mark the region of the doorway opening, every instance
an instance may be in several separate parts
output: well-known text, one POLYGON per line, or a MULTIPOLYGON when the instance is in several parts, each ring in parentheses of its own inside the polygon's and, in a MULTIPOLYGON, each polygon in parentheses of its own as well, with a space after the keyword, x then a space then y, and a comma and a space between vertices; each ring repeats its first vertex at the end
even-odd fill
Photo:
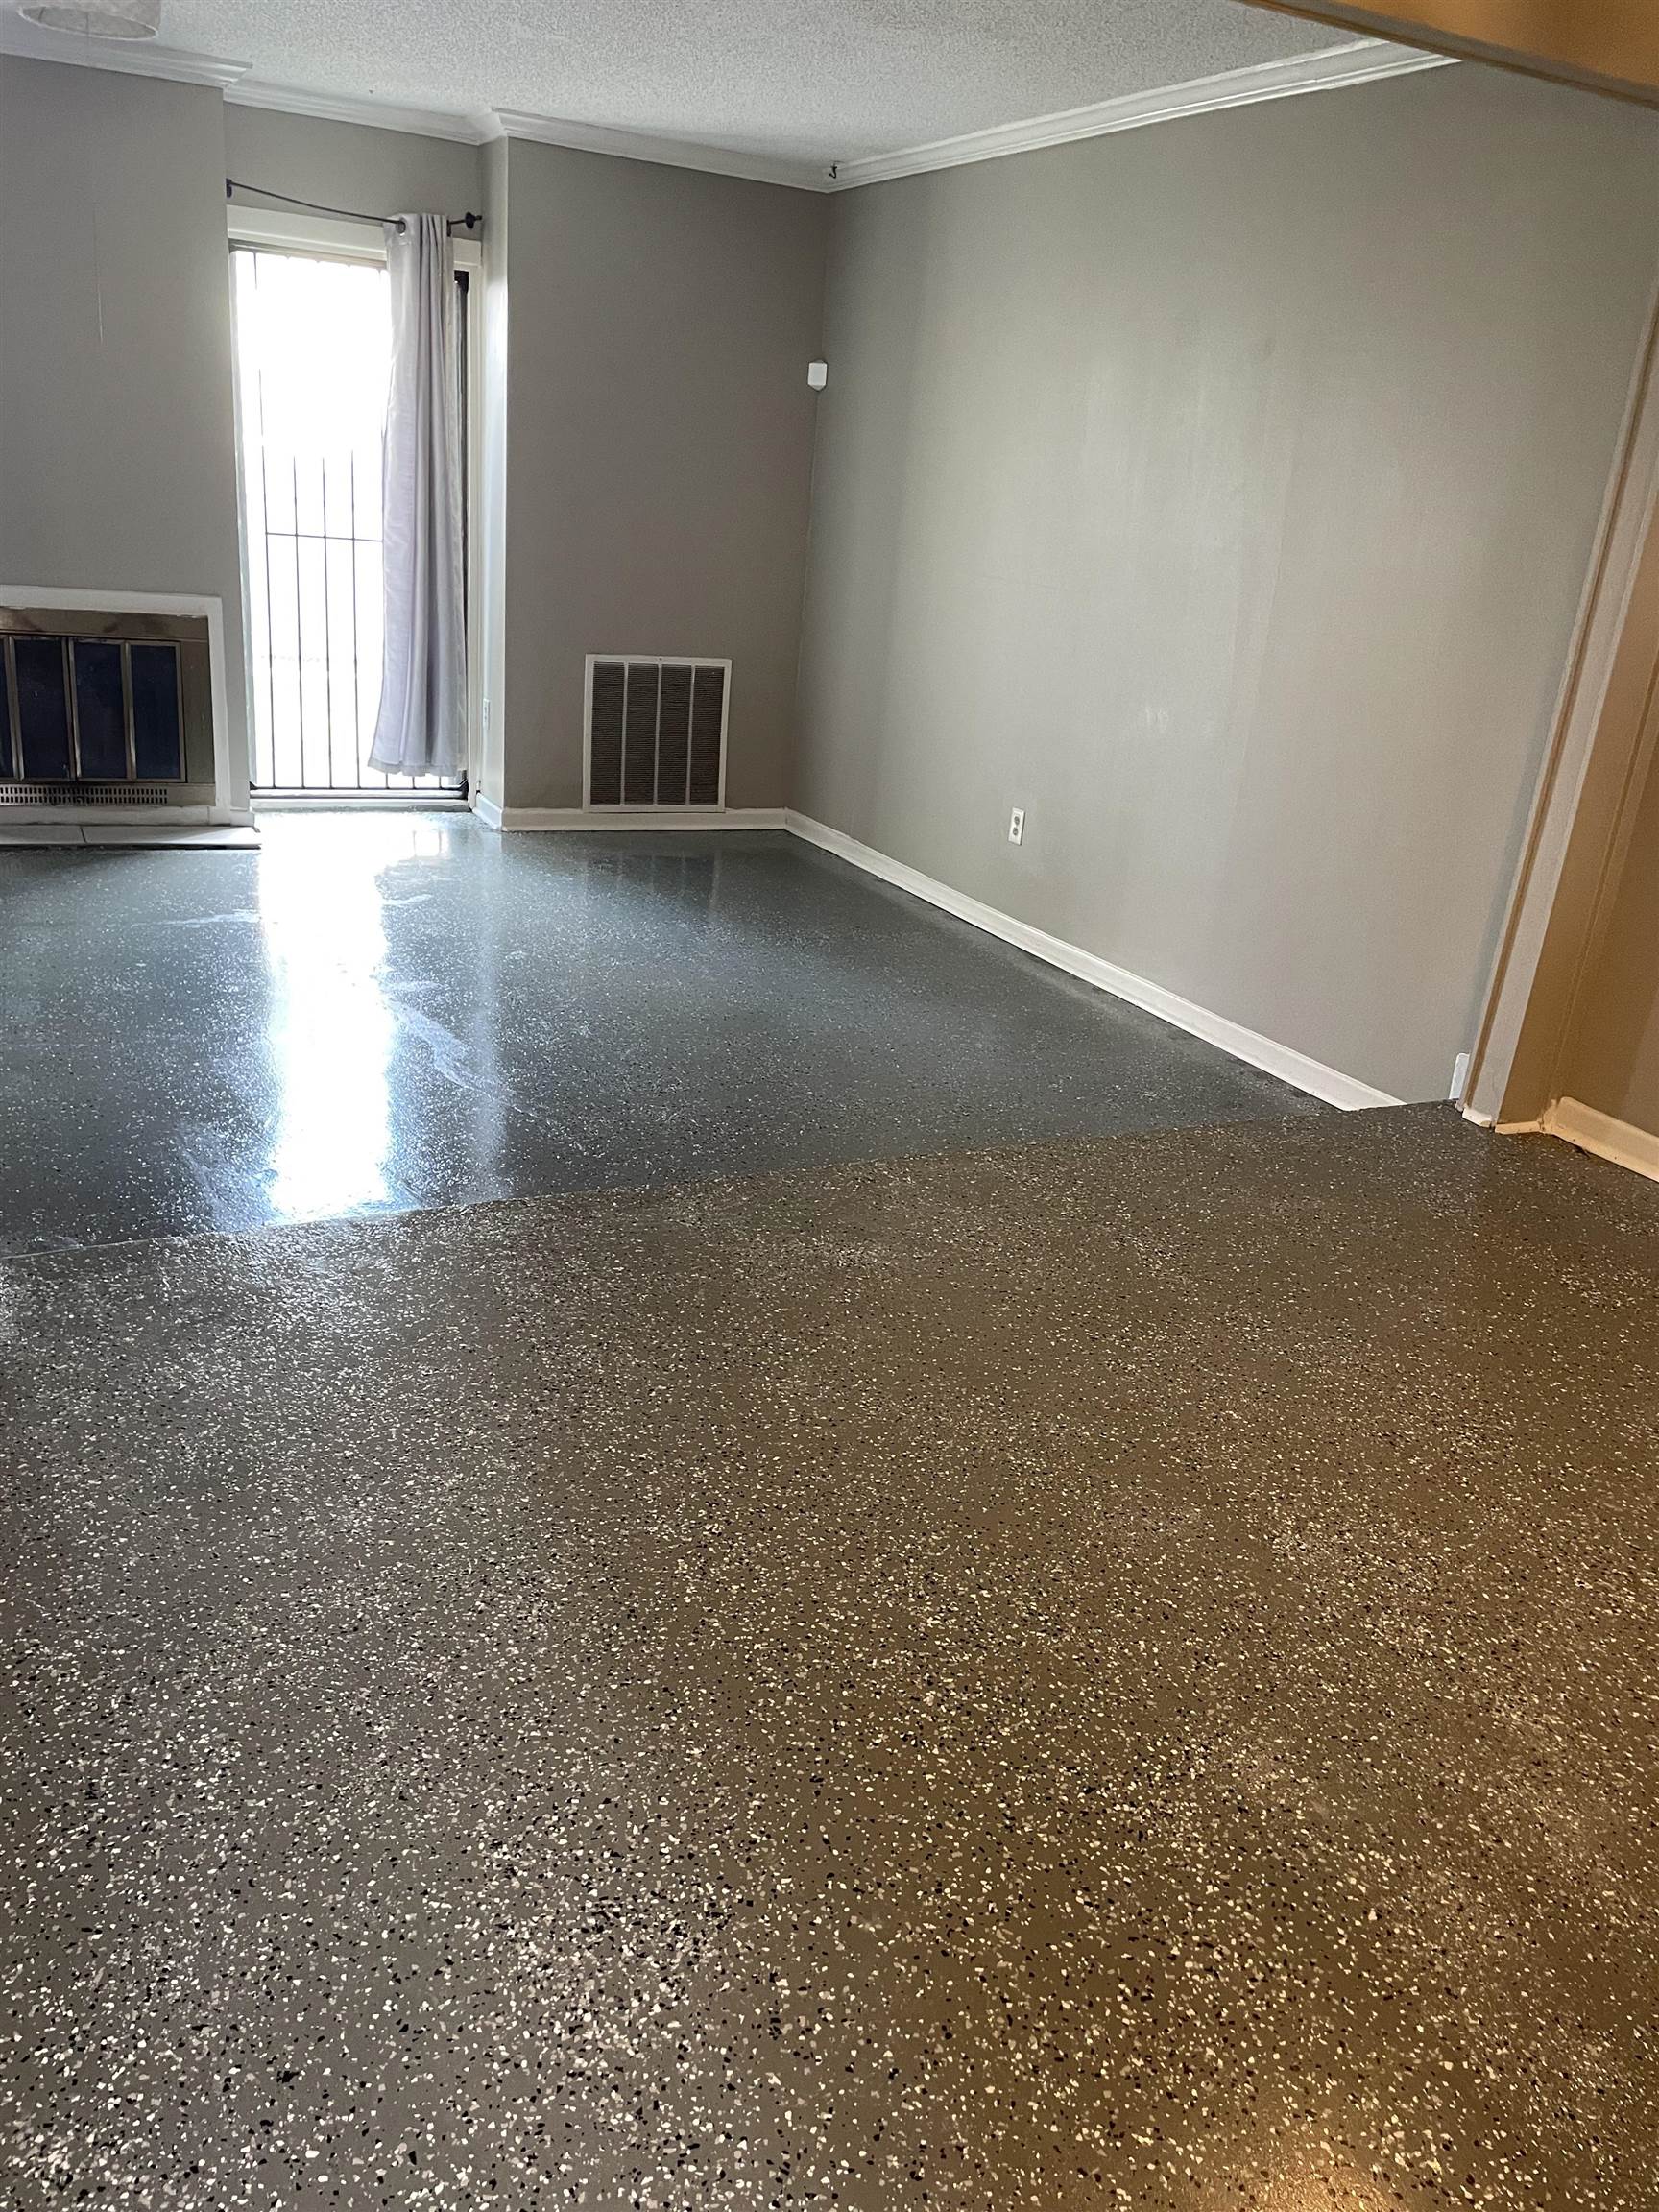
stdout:
MULTIPOLYGON (((381 469, 392 341, 389 276, 382 258, 349 258, 238 242, 231 249, 251 685, 251 784, 254 798, 462 798, 465 778, 391 776, 368 764, 380 697, 382 656, 381 469)), ((463 410, 466 406, 466 272, 457 273, 463 410)))

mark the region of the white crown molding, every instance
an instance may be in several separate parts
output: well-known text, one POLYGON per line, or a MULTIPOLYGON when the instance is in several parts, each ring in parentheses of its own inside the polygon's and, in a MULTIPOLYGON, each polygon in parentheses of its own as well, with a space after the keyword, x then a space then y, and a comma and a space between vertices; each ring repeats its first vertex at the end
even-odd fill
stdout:
POLYGON ((982 161, 1261 102, 1363 84, 1453 64, 1454 58, 1375 40, 1364 40, 1134 94, 1021 123, 998 127, 884 156, 840 162, 828 188, 837 191, 945 168, 982 161))
POLYGON ((42 30, 9 11, 0 17, 0 52, 32 59, 216 86, 235 105, 476 145, 500 136, 812 191, 843 191, 884 180, 987 160, 1190 116, 1451 65, 1454 59, 1376 40, 1363 40, 879 156, 840 162, 833 169, 605 126, 508 109, 469 114, 401 106, 364 96, 314 92, 251 79, 249 63, 199 56, 137 41, 94 40, 42 30))
POLYGON ((251 67, 248 63, 188 53, 140 40, 94 39, 69 33, 54 32, 29 22, 8 8, 0 17, 0 52, 14 57, 223 88, 235 84, 251 67))
POLYGON ((495 129, 493 135, 819 192, 832 189, 828 172, 804 162, 782 161, 699 142, 676 140, 597 125, 500 108, 493 110, 495 129))
POLYGON ((482 116, 407 107, 356 95, 318 93, 244 78, 226 87, 226 99, 233 104, 324 120, 477 145, 496 134, 492 123, 482 116))

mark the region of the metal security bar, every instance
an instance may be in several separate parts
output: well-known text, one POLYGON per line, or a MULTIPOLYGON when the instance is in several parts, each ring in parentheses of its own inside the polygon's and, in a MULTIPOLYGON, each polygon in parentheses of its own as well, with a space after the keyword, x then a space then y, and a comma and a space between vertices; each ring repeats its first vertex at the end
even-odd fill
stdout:
POLYGON ((262 795, 458 793, 466 787, 461 778, 388 776, 368 763, 379 704, 382 638, 381 441, 390 357, 389 282, 384 265, 239 246, 233 248, 242 444, 242 475, 253 703, 251 783, 262 795))

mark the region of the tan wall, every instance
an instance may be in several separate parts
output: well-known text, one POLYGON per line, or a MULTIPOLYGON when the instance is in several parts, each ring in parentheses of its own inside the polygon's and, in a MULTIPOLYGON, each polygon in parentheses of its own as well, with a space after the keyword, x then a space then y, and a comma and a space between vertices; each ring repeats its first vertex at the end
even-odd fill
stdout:
POLYGON ((1628 838, 1634 794, 1639 790, 1659 639, 1659 523, 1646 520, 1648 440, 1659 435, 1658 395, 1649 373, 1632 424, 1607 542, 1549 771, 1550 783, 1532 829, 1500 966, 1489 1029, 1482 1039, 1469 1105, 1502 1128, 1532 1129, 1558 1101, 1585 975, 1605 926, 1608 898, 1628 838))
POLYGON ((1659 1139, 1659 757, 1649 763, 1605 937, 1585 987, 1559 1087, 1562 1094, 1659 1139))
POLYGON ((1254 108, 861 190, 834 202, 794 804, 886 854, 1398 1096, 1441 1097, 1473 1033, 1558 685, 1659 253, 1659 120, 1640 109, 1471 66, 1254 108), (1005 841, 1010 806, 1028 809, 1024 845, 1005 841))
POLYGON ((0 583, 219 596, 223 601, 235 804, 246 804, 246 730, 221 98, 216 89, 0 57, 0 583))
POLYGON ((805 365, 818 349, 827 204, 821 195, 517 141, 508 150, 510 328, 506 470, 505 799, 514 807, 581 804, 583 670, 588 652, 687 653, 733 658, 727 800, 733 806, 782 805, 788 779, 814 421, 805 365))
POLYGON ((1376 5, 1347 5, 1344 0, 1254 0, 1252 4, 1280 12, 1325 21, 1343 29, 1458 55, 1484 59, 1542 75, 1659 103, 1659 13, 1651 0, 1376 0, 1376 5))

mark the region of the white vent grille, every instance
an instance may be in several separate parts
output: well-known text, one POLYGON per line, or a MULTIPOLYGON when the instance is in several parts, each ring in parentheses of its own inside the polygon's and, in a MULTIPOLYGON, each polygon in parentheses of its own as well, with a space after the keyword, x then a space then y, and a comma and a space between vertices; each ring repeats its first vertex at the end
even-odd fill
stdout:
POLYGON ((0 807, 15 805, 84 806, 88 805, 158 806, 169 805, 171 795, 167 784, 156 783, 95 781, 86 781, 65 782, 29 781, 0 781, 0 807))
POLYGON ((585 699, 585 805, 592 810, 662 811, 724 808, 731 661, 723 659, 619 654, 588 656, 585 699))

